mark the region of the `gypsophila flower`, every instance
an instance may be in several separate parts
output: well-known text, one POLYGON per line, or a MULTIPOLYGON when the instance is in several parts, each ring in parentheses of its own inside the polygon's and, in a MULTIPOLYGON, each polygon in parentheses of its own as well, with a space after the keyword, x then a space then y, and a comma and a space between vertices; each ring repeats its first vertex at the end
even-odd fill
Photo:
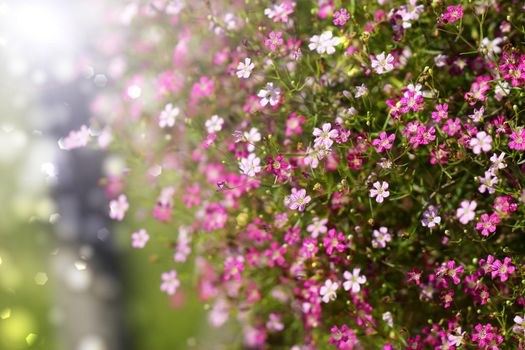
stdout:
POLYGON ((260 166, 261 160, 254 153, 250 153, 247 158, 241 158, 239 165, 241 172, 242 173, 251 177, 252 177, 261 172, 261 164, 260 166))
POLYGON ((337 37, 333 37, 332 31, 326 31, 319 35, 314 35, 310 40, 309 49, 313 51, 317 51, 317 53, 322 54, 326 53, 330 55, 335 53, 335 47, 342 41, 337 37))
POLYGON ((111 219, 122 221, 125 215, 125 214, 129 208, 129 204, 127 200, 127 197, 123 194, 121 194, 116 200, 112 200, 109 205, 110 209, 109 215, 111 219))
POLYGON ((325 219, 319 219, 318 217, 314 217, 311 224, 307 226, 307 232, 310 232, 313 238, 318 238, 319 234, 323 234, 327 232, 327 227, 328 219, 324 218, 325 219))
POLYGON ((383 181, 383 182, 376 181, 372 186, 373 186, 373 188, 369 190, 371 198, 375 198, 378 204, 383 202, 385 198, 389 197, 390 193, 388 190, 389 186, 388 182, 383 181))
POLYGON ((492 137, 485 132, 483 131, 477 133, 475 137, 471 139, 469 144, 475 154, 479 154, 482 152, 487 152, 491 150, 492 148, 492 137))
POLYGON ((343 275, 346 281, 342 283, 345 291, 350 291, 354 294, 358 293, 360 291, 361 287, 360 285, 366 283, 366 276, 362 275, 360 275, 360 268, 354 268, 351 274, 349 271, 345 271, 343 275))
POLYGON ((306 190, 304 189, 300 189, 292 188, 291 193, 291 195, 287 197, 285 201, 289 204, 286 205, 291 209, 293 210, 304 211, 305 208, 307 204, 311 201, 311 197, 306 195, 306 190))
POLYGON ((388 242, 390 242, 392 238, 391 234, 388 232, 388 228, 384 227, 380 227, 379 230, 375 230, 373 231, 373 235, 372 246, 375 248, 385 248, 388 242))
POLYGON ((208 133, 212 134, 213 133, 219 132, 221 130, 224 123, 224 120, 218 116, 214 115, 204 123, 207 129, 208 133))
POLYGON ((138 249, 144 248, 150 237, 149 236, 145 229, 142 229, 137 232, 133 233, 132 233, 131 237, 132 241, 131 246, 138 249))
POLYGON ((180 113, 180 109, 178 107, 174 107, 171 103, 168 103, 160 114, 159 117, 159 121, 158 123, 160 128, 172 127, 174 126, 176 119, 180 113))
POLYGON ((456 210, 456 216, 460 222, 461 223, 465 225, 467 224, 475 218, 475 210, 478 204, 474 201, 471 201, 465 200, 460 203, 460 207, 456 210))
POLYGON ((238 78, 242 78, 246 79, 249 78, 255 66, 253 62, 252 62, 250 58, 245 58, 244 62, 240 62, 237 66, 237 71, 236 73, 238 78))
POLYGON ((389 54, 385 56, 385 52, 383 52, 376 56, 371 56, 371 65, 375 72, 379 74, 383 74, 388 72, 394 69, 394 64, 393 66, 394 58, 389 52, 389 54))
POLYGON ((314 141, 314 146, 317 147, 321 145, 326 148, 330 148, 334 141, 333 141, 339 134, 337 130, 331 128, 331 123, 325 123, 322 125, 322 129, 314 128, 313 135, 317 137, 314 141))
POLYGON ((180 285, 180 281, 177 277, 177 273, 175 270, 171 270, 171 271, 163 273, 162 273, 161 277, 162 283, 160 289, 169 295, 173 295, 177 292, 176 291, 180 285))
POLYGON ((368 93, 368 88, 363 84, 359 85, 361 86, 357 86, 355 87, 356 91, 355 94, 355 98, 360 98, 358 97, 366 96, 368 93))
POLYGON ((421 222, 424 227, 433 228, 440 224, 441 222, 441 218, 437 209, 438 208, 430 204, 427 209, 423 214, 423 218, 421 222))
POLYGON ((320 287, 320 294, 324 303, 327 303, 336 299, 337 297, 336 292, 340 285, 336 282, 331 282, 333 281, 329 279, 327 280, 326 280, 324 285, 320 287))
POLYGON ((276 106, 279 102, 281 89, 277 87, 274 87, 272 82, 268 82, 270 83, 267 83, 264 89, 259 90, 258 94, 256 95, 261 99, 260 101, 260 105, 264 107, 265 106, 269 103, 272 106, 276 106))

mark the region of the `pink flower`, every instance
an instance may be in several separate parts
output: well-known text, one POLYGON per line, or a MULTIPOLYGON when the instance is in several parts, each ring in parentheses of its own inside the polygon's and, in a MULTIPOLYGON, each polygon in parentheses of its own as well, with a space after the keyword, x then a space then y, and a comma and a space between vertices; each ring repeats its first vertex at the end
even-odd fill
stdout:
POLYGON ((408 272, 407 274, 409 277, 407 281, 408 282, 413 282, 417 285, 419 286, 421 283, 420 281, 422 276, 422 272, 420 271, 415 267, 414 267, 412 271, 408 272))
POLYGON ((273 268, 276 264, 280 266, 283 266, 285 262, 284 255, 286 252, 286 248, 285 246, 281 246, 276 242, 272 242, 269 249, 264 252, 264 255, 269 258, 268 261, 268 265, 273 268))
POLYGON ((507 257, 505 257, 503 262, 502 263, 499 259, 495 261, 494 262, 491 267, 491 276, 493 279, 497 277, 499 277, 501 282, 505 282, 509 277, 515 270, 515 266, 509 264, 511 263, 511 258, 507 257))
POLYGON ((469 144, 475 154, 480 154, 483 150, 483 152, 487 152, 491 150, 493 148, 491 147, 492 141, 492 137, 485 132, 483 131, 482 131, 477 133, 475 137, 471 139, 469 144))
POLYGON ((323 234, 327 232, 327 229, 326 224, 328 223, 328 219, 325 218, 320 220, 318 217, 314 217, 311 224, 307 226, 307 232, 310 232, 313 238, 317 238, 321 232, 323 234))
POLYGON ((490 323, 485 325, 478 324, 474 327, 477 332, 472 335, 472 339, 473 341, 478 343, 479 348, 481 349, 485 348, 491 343, 495 336, 495 333, 493 333, 493 329, 494 329, 490 323))
POLYGON ((138 249, 144 248, 150 237, 146 231, 147 230, 142 229, 137 232, 131 234, 132 241, 131 246, 138 249))
POLYGON ((371 56, 371 65, 375 72, 379 74, 383 74, 388 72, 394 69, 394 58, 389 52, 386 56, 384 52, 383 52, 378 55, 374 57, 375 56, 371 56))
POLYGON ((278 46, 282 45, 284 41, 281 37, 283 33, 282 31, 278 31, 276 34, 273 30, 269 35, 269 38, 265 40, 264 45, 270 49, 270 51, 274 52, 278 46))
POLYGON ((487 236, 491 233, 495 232, 497 223, 500 223, 501 219, 499 215, 496 213, 492 213, 489 217, 489 215, 485 213, 481 215, 481 221, 476 224, 476 230, 481 231, 482 236, 487 236))
POLYGON ((454 291, 453 290, 449 290, 447 291, 443 291, 440 296, 440 298, 443 302, 444 304, 444 308, 449 308, 451 303, 453 302, 454 291))
POLYGON ((392 142, 393 142, 395 138, 395 134, 387 135, 388 134, 384 131, 380 133, 379 138, 377 138, 372 141, 372 145, 376 147, 378 153, 381 153, 392 148, 392 142))
POLYGON ((449 104, 445 103, 444 104, 436 106, 436 111, 432 112, 431 116, 436 123, 439 123, 442 119, 446 119, 448 116, 448 105, 449 104))
POLYGON ((340 232, 337 232, 335 228, 333 228, 329 230, 327 235, 323 238, 323 245, 325 246, 327 255, 331 255, 336 249, 340 253, 344 251, 346 247, 344 235, 340 232))
POLYGON ((233 278, 238 281, 239 281, 241 277, 240 273, 245 270, 244 260, 245 261, 243 256, 240 255, 235 257, 229 256, 225 259, 224 264, 224 269, 225 273, 223 279, 227 281, 233 278))
POLYGON ((214 91, 215 85, 214 81, 209 78, 205 76, 202 76, 199 80, 199 82, 194 83, 192 87, 192 98, 199 100, 199 99, 203 97, 210 96, 214 91))
POLYGON ((285 201, 286 205, 292 210, 304 211, 305 208, 307 204, 311 201, 311 197, 306 195, 306 191, 305 189, 301 189, 297 190, 296 188, 292 188, 291 195, 286 198, 285 201))
POLYGON ((318 244, 317 240, 314 238, 304 238, 303 243, 300 251, 303 256, 307 258, 311 258, 312 257, 318 252, 318 248, 317 244, 318 244))
POLYGON ((83 125, 78 131, 71 131, 67 137, 63 139, 59 140, 59 147, 64 150, 70 150, 78 148, 85 147, 89 141, 91 134, 91 130, 87 126, 83 125))
POLYGON ((350 17, 350 15, 346 9, 345 8, 341 8, 341 9, 335 12, 334 15, 333 24, 335 25, 342 26, 347 22, 350 17))
POLYGON ((317 136, 314 141, 314 145, 317 149, 319 146, 323 146, 328 149, 333 145, 334 140, 339 134, 338 129, 332 129, 331 123, 325 123, 322 125, 322 129, 314 128, 313 136, 317 136))
POLYGON ((180 281, 177 277, 177 273, 175 270, 173 270, 161 274, 162 283, 160 289, 165 292, 169 295, 173 295, 176 291, 180 285, 180 281))
POLYGON ((453 23, 457 20, 462 18, 463 16, 463 9, 461 4, 460 4, 456 6, 448 6, 447 8, 447 12, 441 15, 441 19, 442 18, 444 22, 453 23))
POLYGON ((510 138, 511 140, 508 144, 509 148, 514 150, 521 151, 525 151, 525 129, 523 128, 519 128, 515 131, 514 131, 510 134, 510 138))
POLYGON ((461 202, 460 206, 461 207, 456 210, 456 216, 463 225, 467 224, 474 219, 475 215, 475 210, 478 204, 474 201, 471 201, 465 200, 461 202))
POLYGON ((377 203, 381 203, 385 200, 383 199, 389 197, 390 193, 388 190, 389 186, 390 185, 386 182, 385 181, 381 182, 377 181, 373 184, 373 188, 369 190, 371 199, 372 198, 376 198, 377 203))
POLYGON ((300 135, 303 131, 301 127, 301 125, 305 123, 305 118, 302 116, 298 116, 296 112, 294 112, 289 115, 287 120, 286 123, 286 130, 285 134, 288 138, 294 134, 300 135))
POLYGON ((122 221, 125 215, 125 214, 129 208, 129 203, 128 205, 127 197, 123 194, 121 194, 116 200, 112 200, 109 205, 110 206, 110 210, 109 214, 110 218, 114 219, 115 220, 122 221))

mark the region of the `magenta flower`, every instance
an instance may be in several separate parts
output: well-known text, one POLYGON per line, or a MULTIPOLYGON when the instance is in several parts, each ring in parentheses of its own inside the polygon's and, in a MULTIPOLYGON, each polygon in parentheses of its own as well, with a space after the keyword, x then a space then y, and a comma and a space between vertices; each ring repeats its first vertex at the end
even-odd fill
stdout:
POLYGON ((481 231, 482 236, 487 236, 491 233, 495 232, 497 223, 500 223, 501 219, 499 215, 496 213, 492 213, 489 217, 489 214, 485 213, 481 215, 481 221, 476 224, 476 230, 481 231))
POLYGON ((372 141, 372 145, 376 147, 376 152, 381 153, 392 148, 392 144, 395 138, 395 134, 387 135, 388 134, 384 131, 380 133, 379 138, 377 138, 372 141))
POLYGON ((333 228, 328 231, 327 235, 323 238, 323 245, 324 245, 326 249, 326 253, 330 255, 336 250, 340 253, 344 251, 346 247, 344 234, 340 232, 337 232, 335 228, 333 228))
POLYGON ((350 15, 346 9, 345 8, 341 8, 341 9, 335 12, 333 18, 334 16, 333 23, 335 25, 342 26, 347 22, 350 17, 350 15))
POLYGON ((518 128, 517 130, 512 132, 509 136, 511 140, 508 144, 509 148, 514 150, 521 151, 525 151, 525 129, 523 128, 518 128))
POLYGON ((473 341, 478 343, 478 347, 481 349, 485 348, 491 343, 495 336, 494 329, 490 323, 489 323, 485 325, 478 324, 474 327, 477 332, 472 335, 472 339, 473 341))
POLYGON ((304 211, 305 208, 307 204, 311 201, 311 197, 306 195, 306 191, 305 189, 301 189, 297 190, 296 188, 292 188, 292 192, 290 196, 286 197, 285 202, 286 205, 292 210, 304 211))
POLYGON ((453 290, 449 290, 447 291, 443 291, 440 296, 440 298, 443 302, 444 306, 444 308, 449 308, 451 303, 453 302, 454 292, 453 290))
POLYGON ((491 276, 493 279, 499 277, 501 282, 505 282, 509 277, 515 270, 515 266, 511 265, 510 266, 511 260, 511 258, 507 257, 505 257, 503 262, 502 263, 499 259, 495 261, 494 262, 491 267, 491 276))
POLYGON ((277 47, 283 44, 283 39, 281 38, 283 33, 282 31, 278 31, 276 34, 273 30, 269 35, 269 38, 265 40, 264 44, 267 47, 273 52, 275 51, 277 47))
POLYGON ((224 280, 227 281, 233 278, 238 281, 240 280, 241 276, 241 272, 245 270, 244 260, 245 261, 243 256, 240 255, 235 257, 229 256, 225 259, 224 264, 224 280))
POLYGON ((436 111, 432 112, 431 116, 433 120, 437 123, 439 123, 442 119, 446 119, 448 116, 448 105, 449 104, 445 103, 444 104, 436 106, 436 111))
POLYGON ((445 23, 453 23, 457 20, 461 19, 463 16, 463 9, 461 4, 460 4, 456 6, 448 6, 447 8, 447 12, 443 14, 442 15, 441 17, 445 23))
POLYGON ((264 254, 268 259, 268 266, 273 267, 276 265, 283 266, 285 262, 284 255, 286 252, 286 248, 285 246, 281 246, 276 242, 272 242, 270 245, 270 249, 267 249, 264 253, 264 254))

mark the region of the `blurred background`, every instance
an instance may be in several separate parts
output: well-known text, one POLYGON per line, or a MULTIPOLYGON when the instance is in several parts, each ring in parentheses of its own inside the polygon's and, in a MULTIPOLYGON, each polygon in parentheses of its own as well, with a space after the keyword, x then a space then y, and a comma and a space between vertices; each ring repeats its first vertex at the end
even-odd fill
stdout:
POLYGON ((92 350, 213 348, 217 335, 210 330, 205 315, 208 305, 202 305, 188 287, 171 300, 159 291, 160 275, 166 268, 155 263, 155 241, 144 250, 130 250, 130 233, 133 226, 133 217, 121 226, 110 225, 107 219, 107 202, 99 183, 101 177, 109 175, 120 159, 98 151, 82 149, 69 152, 60 149, 58 140, 90 120, 90 107, 99 93, 112 86, 108 71, 118 69, 118 58, 110 61, 113 37, 126 34, 105 25, 109 16, 117 15, 110 8, 119 0, 0 0, 0 316, 0 349, 92 350))

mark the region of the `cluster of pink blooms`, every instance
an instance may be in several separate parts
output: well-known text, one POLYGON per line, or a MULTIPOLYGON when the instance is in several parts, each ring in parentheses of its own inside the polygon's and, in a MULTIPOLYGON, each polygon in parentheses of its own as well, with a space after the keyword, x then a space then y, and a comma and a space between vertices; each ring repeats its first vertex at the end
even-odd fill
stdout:
POLYGON ((236 317, 241 328, 244 348, 309 350, 324 349, 521 349, 525 347, 524 237, 525 219, 525 54, 523 43, 524 10, 517 1, 426 2, 381 0, 367 3, 326 0, 231 2, 198 9, 177 1, 166 1, 154 10, 137 0, 135 16, 143 16, 142 21, 130 22, 132 27, 150 24, 157 35, 132 37, 133 54, 121 53, 129 63, 130 71, 113 77, 121 88, 104 108, 103 99, 94 104, 93 113, 113 120, 103 133, 95 126, 74 131, 61 142, 64 149, 74 149, 94 142, 119 154, 126 163, 123 170, 104 179, 111 218, 132 225, 131 246, 149 251, 158 237, 172 243, 165 265, 171 266, 161 276, 161 290, 172 296, 180 288, 197 288, 199 297, 211 305, 209 319, 216 328, 236 317), (180 282, 176 270, 183 262, 195 263, 196 286, 180 282), (155 229, 146 226, 150 218, 156 221, 155 229))

